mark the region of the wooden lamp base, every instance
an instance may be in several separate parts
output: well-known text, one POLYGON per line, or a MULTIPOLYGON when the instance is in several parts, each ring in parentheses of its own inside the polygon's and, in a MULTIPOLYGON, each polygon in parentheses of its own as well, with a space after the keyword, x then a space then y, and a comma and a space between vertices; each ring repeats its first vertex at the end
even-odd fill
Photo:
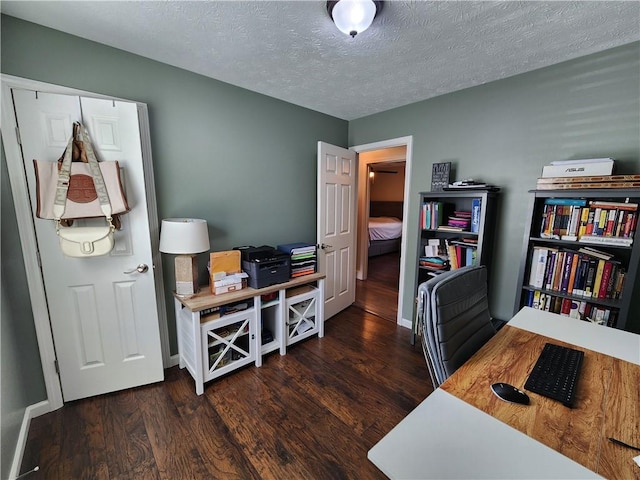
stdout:
POLYGON ((197 259, 195 255, 176 255, 175 260, 176 295, 193 295, 198 292, 199 288, 198 281, 198 270, 197 259))

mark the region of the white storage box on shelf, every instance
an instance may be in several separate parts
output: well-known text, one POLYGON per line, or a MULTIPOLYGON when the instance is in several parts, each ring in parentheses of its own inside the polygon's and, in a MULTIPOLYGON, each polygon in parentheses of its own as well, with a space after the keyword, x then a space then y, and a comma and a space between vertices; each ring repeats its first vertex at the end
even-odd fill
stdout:
POLYGON ((614 167, 614 160, 609 158, 600 158, 596 159, 569 160, 565 161, 555 161, 550 164, 543 167, 542 178, 557 177, 592 176, 608 175, 612 175, 614 167))

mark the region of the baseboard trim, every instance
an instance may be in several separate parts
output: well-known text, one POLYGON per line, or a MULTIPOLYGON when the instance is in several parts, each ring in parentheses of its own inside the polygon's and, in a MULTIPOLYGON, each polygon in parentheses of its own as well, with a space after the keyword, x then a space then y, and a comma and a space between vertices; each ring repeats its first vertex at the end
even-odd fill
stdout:
POLYGON ((30 423, 32 419, 51 411, 49 401, 47 400, 26 407, 16 445, 13 459, 9 475, 9 479, 15 479, 19 474, 20 469, 28 436, 30 423))
POLYGON ((413 324, 412 321, 407 319, 403 318, 400 323, 401 326, 406 328, 411 329, 413 328, 413 324))
POLYGON ((171 355, 169 358, 169 363, 168 368, 170 368, 179 365, 179 354, 174 354, 176 355, 171 355))

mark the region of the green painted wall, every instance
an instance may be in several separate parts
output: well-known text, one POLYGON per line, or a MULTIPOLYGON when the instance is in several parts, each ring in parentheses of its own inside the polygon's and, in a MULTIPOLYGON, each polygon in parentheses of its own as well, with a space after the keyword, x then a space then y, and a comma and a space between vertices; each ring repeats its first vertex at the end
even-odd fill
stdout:
MULTIPOLYGON (((241 245, 275 244, 296 241, 315 241, 316 153, 318 139, 346 147, 348 122, 99 44, 7 16, 2 16, 2 73, 147 103, 149 111, 159 217, 196 217, 208 220, 212 250, 224 250, 241 245)), ((174 287, 172 256, 164 256, 167 298, 174 287)), ((176 352, 172 302, 168 306, 172 351, 176 352)), ((206 255, 200 257, 202 281, 206 281, 206 255)))
MULTIPOLYGON (((431 167, 435 162, 451 161, 456 172, 455 179, 471 178, 485 180, 502 188, 490 288, 492 314, 505 320, 512 316, 517 289, 517 277, 521 258, 528 191, 534 188, 543 166, 554 160, 605 157, 616 158, 616 173, 640 173, 640 42, 621 47, 507 79, 468 89, 352 121, 349 125, 349 145, 360 145, 410 135, 414 141, 412 175, 410 186, 409 218, 418 218, 419 191, 430 191, 431 167)), ((418 226, 417 221, 408 223, 408 245, 403 318, 411 319, 413 315, 418 226)), ((628 326, 640 332, 640 319, 637 315, 628 320, 628 326)))
POLYGON ((46 399, 46 395, 31 307, 28 295, 28 287, 20 242, 17 233, 17 223, 3 148, 0 148, 1 218, 0 239, 1 243, 0 314, 0 348, 1 380, 0 425, 1 429, 0 478, 4 479, 8 478, 16 444, 26 407, 46 399))

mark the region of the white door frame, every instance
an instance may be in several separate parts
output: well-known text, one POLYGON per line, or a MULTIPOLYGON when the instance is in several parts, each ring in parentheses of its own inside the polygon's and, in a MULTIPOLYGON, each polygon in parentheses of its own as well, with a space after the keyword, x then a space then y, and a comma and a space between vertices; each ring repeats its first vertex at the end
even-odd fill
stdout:
POLYGON ((10 89, 24 89, 59 94, 90 97, 136 103, 138 108, 147 200, 152 252, 155 271, 156 293, 162 354, 164 368, 170 367, 168 331, 162 267, 158 246, 159 242, 159 228, 147 108, 145 104, 23 78, 1 74, 1 103, 2 113, 0 126, 15 208, 33 315, 47 396, 48 411, 53 411, 63 406, 63 400, 60 380, 55 367, 56 356, 47 305, 43 278, 38 264, 36 235, 32 219, 32 211, 20 145, 17 136, 17 124, 10 89))
MULTIPOLYGON (((401 257, 399 280, 398 308, 397 315, 397 324, 407 328, 412 328, 412 323, 411 319, 402 319, 404 281, 406 268, 407 254, 406 256, 407 234, 407 229, 409 202, 409 198, 411 179, 412 153, 413 136, 406 136, 393 139, 350 147, 350 149, 358 153, 395 147, 406 146, 406 162, 405 179, 403 199, 403 219, 402 228, 401 249, 400 253, 401 257)), ((357 157, 358 169, 360 168, 359 157, 357 157)), ((362 221, 359 219, 358 224, 362 221)))

